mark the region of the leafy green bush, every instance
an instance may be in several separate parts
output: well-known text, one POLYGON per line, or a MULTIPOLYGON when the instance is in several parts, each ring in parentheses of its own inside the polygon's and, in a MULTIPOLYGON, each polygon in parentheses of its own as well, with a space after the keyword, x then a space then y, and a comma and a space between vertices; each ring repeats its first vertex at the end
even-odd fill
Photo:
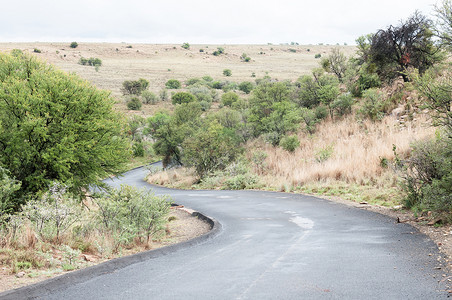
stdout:
POLYGON ((245 81, 241 83, 240 83, 238 87, 239 90, 247 94, 249 94, 254 88, 254 84, 251 82, 245 81))
POLYGON ((127 80, 123 82, 123 84, 122 91, 124 95, 139 95, 145 90, 149 87, 149 83, 150 82, 145 79, 141 78, 137 80, 127 80))
POLYGON ((282 138, 279 144, 285 150, 290 152, 294 152, 300 145, 300 141, 299 141, 297 136, 296 135, 292 135, 290 136, 286 136, 282 138))
POLYGON ((212 94, 209 88, 205 86, 201 85, 197 85, 190 87, 189 92, 194 95, 197 99, 197 100, 201 102, 202 101, 209 103, 210 103, 213 101, 212 96, 212 94))
POLYGON ((239 99, 239 97, 236 93, 232 92, 229 92, 225 93, 221 96, 222 104, 226 106, 230 106, 239 99))
POLYGON ((190 86, 197 84, 202 83, 202 80, 198 78, 192 78, 188 79, 185 83, 185 84, 187 87, 190 86))
POLYGON ((171 79, 167 81, 165 85, 167 89, 179 89, 181 88, 181 84, 179 80, 173 79, 171 79))
POLYGON ((359 115, 364 118, 368 118, 374 121, 379 120, 384 117, 384 109, 385 105, 383 97, 378 90, 374 89, 369 89, 364 92, 363 97, 363 102, 361 107, 358 111, 359 115))
POLYGON ((316 59, 321 58, 321 54, 315 54, 315 57, 316 59))
POLYGON ((232 76, 232 71, 229 69, 224 69, 223 71, 223 75, 226 76, 232 76))
POLYGON ((132 149, 134 158, 135 157, 144 157, 144 151, 145 153, 143 142, 139 141, 134 143, 133 144, 132 149))
POLYGON ((70 47, 71 48, 77 48, 78 47, 78 43, 74 41, 75 42, 71 42, 70 47))
POLYGON ((34 48, 33 52, 36 53, 41 53, 41 50, 37 48, 34 48))
POLYGON ((178 104, 189 103, 197 100, 196 96, 188 92, 178 92, 173 95, 172 96, 172 104, 178 104))
POLYGON ((168 93, 167 89, 162 89, 159 93, 160 100, 163 101, 167 101, 168 99, 168 93))
POLYGON ((130 110, 140 110, 142 106, 142 103, 138 97, 132 97, 131 99, 127 101, 127 108, 130 110))
POLYGON ((101 66, 102 64, 102 63, 101 59, 92 57, 88 59, 81 57, 79 61, 79 64, 83 65, 94 66, 101 66))
POLYGON ((344 116, 351 113, 352 111, 352 106, 354 102, 354 100, 351 94, 341 94, 332 104, 332 108, 336 114, 340 116, 344 116))
POLYGON ((217 50, 212 53, 214 56, 218 56, 224 53, 224 48, 220 47, 218 47, 217 50))
POLYGON ((0 223, 2 220, 2 216, 10 213, 17 209, 17 204, 14 198, 14 193, 20 189, 21 183, 13 178, 11 178, 10 172, 4 168, 0 166, 0 223))
POLYGON ((406 200, 405 205, 408 207, 416 207, 422 210, 432 210, 436 212, 449 214, 452 210, 452 143, 449 137, 445 136, 437 135, 435 139, 419 141, 412 145, 412 151, 410 156, 404 163, 403 186, 406 193, 406 200))
POLYGON ((158 102, 158 98, 154 93, 147 90, 145 90, 141 92, 141 96, 144 104, 156 104, 158 102))
POLYGON ((182 48, 187 50, 190 49, 190 44, 186 42, 181 45, 182 48))
POLYGON ((108 92, 99 90, 74 74, 70 74, 60 71, 30 55, 15 56, 0 54, 0 113, 0 123, 2 127, 0 134, 0 165, 11 171, 11 176, 22 183, 21 189, 16 194, 21 196, 32 195, 47 190, 49 184, 55 180, 64 183, 71 183, 70 190, 84 195, 83 190, 91 185, 100 184, 100 179, 117 172, 122 168, 121 164, 128 159, 128 141, 122 138, 125 124, 120 116, 113 108, 115 101, 108 92))

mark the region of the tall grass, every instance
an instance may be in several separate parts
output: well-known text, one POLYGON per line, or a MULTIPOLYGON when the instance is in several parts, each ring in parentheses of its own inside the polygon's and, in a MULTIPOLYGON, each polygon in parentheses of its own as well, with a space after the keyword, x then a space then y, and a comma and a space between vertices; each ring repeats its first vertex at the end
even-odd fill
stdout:
POLYGON ((410 145, 413 141, 432 134, 433 130, 428 124, 426 117, 420 117, 416 120, 401 124, 393 117, 387 116, 381 122, 363 121, 358 123, 353 115, 338 121, 327 120, 319 124, 316 132, 313 136, 303 132, 298 132, 298 137, 301 142, 300 147, 293 152, 286 151, 279 147, 274 147, 259 141, 248 144, 249 160, 253 152, 258 147, 268 155, 264 161, 265 171, 261 178, 265 186, 285 191, 324 183, 329 185, 340 182, 342 186, 349 185, 371 186, 376 188, 397 186, 396 176, 384 162, 394 160, 394 154, 393 147, 396 146, 397 154, 402 157, 410 152, 410 145))

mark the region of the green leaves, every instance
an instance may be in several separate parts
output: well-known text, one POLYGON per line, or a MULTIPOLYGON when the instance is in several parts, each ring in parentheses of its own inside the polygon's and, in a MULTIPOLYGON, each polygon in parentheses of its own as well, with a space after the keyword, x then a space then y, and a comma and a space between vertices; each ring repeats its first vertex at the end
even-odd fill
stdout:
POLYGON ((128 151, 125 141, 122 137, 124 124, 121 116, 113 111, 113 100, 108 93, 97 89, 75 75, 63 73, 44 63, 26 55, 14 56, 0 54, 0 123, 3 129, 0 133, 0 164, 9 169, 14 177, 22 183, 20 194, 25 195, 45 190, 52 181, 56 180, 70 185, 73 192, 82 194, 82 190, 91 184, 99 183, 99 179, 119 170, 119 166, 127 159, 128 151))

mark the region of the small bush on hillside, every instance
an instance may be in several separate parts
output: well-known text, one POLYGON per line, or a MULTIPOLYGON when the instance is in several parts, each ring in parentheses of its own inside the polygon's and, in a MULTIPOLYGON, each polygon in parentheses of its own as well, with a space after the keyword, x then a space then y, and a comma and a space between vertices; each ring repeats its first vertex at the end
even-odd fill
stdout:
POLYGON ((218 47, 217 50, 212 53, 214 56, 218 56, 224 53, 224 48, 220 47, 218 47))
POLYGON ((348 93, 349 94, 343 94, 338 97, 332 104, 331 106, 336 115, 340 116, 344 116, 351 113, 352 111, 352 106, 354 102, 352 95, 348 93))
POLYGON ((297 136, 295 135, 290 135, 292 136, 287 136, 282 138, 279 144, 285 150, 290 152, 294 152, 300 145, 300 141, 299 141, 297 136))
POLYGON ((140 110, 142 106, 142 103, 138 97, 132 97, 127 103, 127 108, 130 110, 140 110))
POLYGON ((172 104, 180 104, 193 102, 197 100, 197 99, 193 94, 186 92, 179 92, 172 95, 172 104))
POLYGON ((127 80, 123 82, 123 84, 122 91, 124 95, 139 95, 145 90, 149 87, 149 83, 150 82, 145 79, 141 78, 138 80, 127 80))
POLYGON ((254 86, 253 82, 245 81, 238 85, 238 89, 243 92, 247 94, 248 94, 253 90, 254 86))
POLYGON ((179 89, 181 88, 181 84, 179 80, 173 79, 171 79, 167 81, 165 85, 167 89, 179 89))
POLYGON ((71 48, 77 48, 78 47, 78 43, 74 41, 75 42, 71 42, 70 47, 71 48))
POLYGON ((92 57, 88 59, 81 57, 79 61, 79 64, 83 65, 94 66, 101 66, 102 64, 102 63, 101 59, 92 57))
POLYGON ((188 79, 185 83, 185 84, 187 87, 190 86, 200 83, 202 83, 202 80, 198 78, 192 78, 188 79))
POLYGON ((223 75, 228 77, 231 76, 232 76, 232 71, 229 69, 224 69, 223 71, 223 75))
POLYGON ((321 54, 315 54, 315 57, 316 59, 321 58, 321 54))
POLYGON ((190 49, 190 44, 186 42, 187 43, 183 43, 181 46, 182 48, 187 50, 190 49))
POLYGON ((36 53, 41 53, 41 50, 36 48, 34 48, 33 52, 36 53))
POLYGON ((167 101, 168 99, 168 93, 167 89, 162 89, 159 93, 160 100, 163 101, 167 101))
POLYGON ((415 207, 425 211, 432 210, 441 213, 451 214, 452 208, 452 143, 449 137, 437 135, 435 139, 419 141, 412 145, 412 151, 410 156, 404 163, 403 186, 406 193, 406 200, 405 205, 410 208, 415 207))
POLYGON ((154 93, 147 90, 143 90, 145 91, 142 91, 141 95, 144 104, 155 104, 157 103, 159 99, 158 98, 154 93))
POLYGON ((232 106, 232 104, 236 102, 239 98, 239 97, 236 93, 232 92, 227 92, 221 96, 223 106, 232 106))
POLYGON ((384 115, 384 109, 385 105, 383 97, 379 91, 375 89, 369 89, 364 92, 363 97, 363 102, 361 107, 358 111, 358 113, 362 118, 366 118, 370 119, 374 121, 382 119, 384 115))

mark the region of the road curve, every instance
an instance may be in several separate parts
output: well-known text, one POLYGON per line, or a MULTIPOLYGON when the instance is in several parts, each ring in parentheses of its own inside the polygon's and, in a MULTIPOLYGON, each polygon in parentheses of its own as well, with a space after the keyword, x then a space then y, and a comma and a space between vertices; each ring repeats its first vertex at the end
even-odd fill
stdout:
MULTIPOLYGON (((394 220, 386 216, 313 197, 293 194, 253 191, 196 191, 174 190, 151 186, 143 182, 147 169, 141 168, 126 173, 122 178, 109 181, 112 186, 126 184, 154 189, 156 194, 170 194, 174 201, 213 217, 221 223, 222 229, 214 238, 192 246, 182 248, 170 254, 161 255, 93 277, 88 276, 74 284, 62 283, 46 288, 46 284, 39 285, 39 299, 443 299, 447 297, 443 282, 444 275, 437 258, 441 255, 433 242, 408 224, 396 224, 394 220)), ((7 294, 8 298, 13 299, 15 294, 7 294)))

